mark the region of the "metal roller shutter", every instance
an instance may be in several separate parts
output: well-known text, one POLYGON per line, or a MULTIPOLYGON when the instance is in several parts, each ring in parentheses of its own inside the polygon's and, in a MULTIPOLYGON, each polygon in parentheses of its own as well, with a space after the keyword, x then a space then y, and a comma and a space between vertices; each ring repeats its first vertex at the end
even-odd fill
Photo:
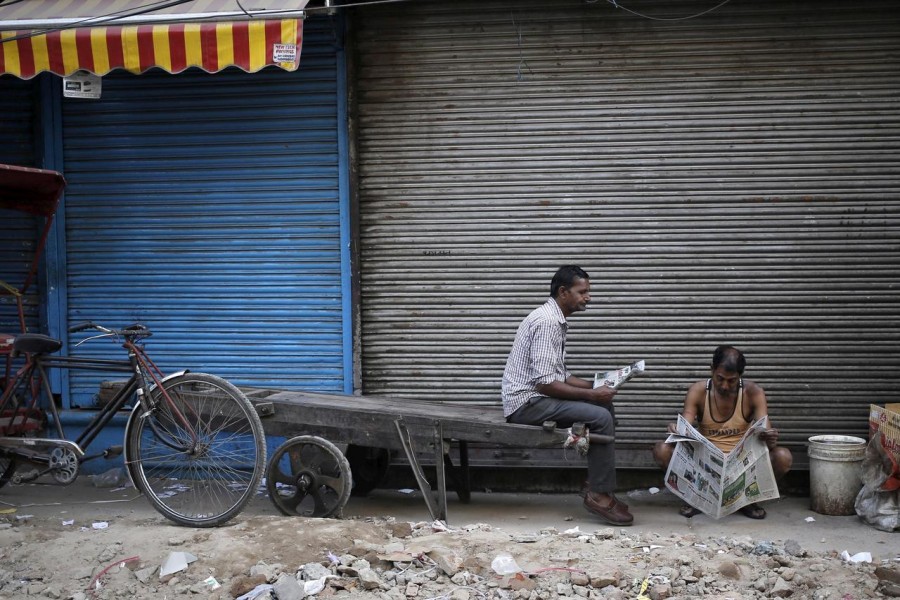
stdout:
MULTIPOLYGON (((63 106, 65 171, 69 182, 67 196, 68 323, 91 320, 114 326, 142 321, 154 331, 147 348, 166 370, 184 368, 221 375, 238 385, 344 391, 346 377, 344 339, 346 326, 342 275, 342 222, 339 184, 337 70, 331 26, 309 22, 306 28, 301 69, 293 74, 270 68, 253 75, 231 69, 213 75, 195 71, 172 76, 158 71, 141 75, 120 74, 104 77, 101 101, 67 100, 63 106)), ((72 405, 91 404, 101 377, 75 372, 70 380, 72 405)), ((107 342, 91 342, 77 350, 108 357, 112 348, 107 342)))
MULTIPOLYGON (((1 77, 0 83, 0 163, 32 167, 36 167, 35 147, 34 83, 8 77, 1 77)), ((39 220, 19 212, 0 209, 0 219, 3 241, 0 245, 0 280, 16 287, 24 282, 33 259, 39 236, 39 220)), ((0 294, 0 332, 14 333, 20 330, 15 302, 12 296, 0 294)), ((26 317, 26 324, 31 331, 37 331, 38 325, 39 285, 32 285, 23 299, 26 317)))
MULTIPOLYGON (((550 276, 560 264, 578 263, 592 275, 593 305, 571 320, 569 366, 583 376, 645 358, 647 375, 631 382, 617 396, 618 438, 621 466, 649 466, 649 448, 677 413, 689 384, 706 376, 715 345, 732 342, 748 355, 747 377, 764 385, 783 441, 799 446, 814 432, 865 434, 868 404, 897 399, 900 346, 900 62, 900 15, 890 1, 730 3, 693 20, 650 20, 601 2, 422 2, 363 10, 355 23, 359 177, 362 378, 366 393, 496 404, 505 359, 520 320, 548 296, 550 276)), ((637 2, 628 6, 648 16, 671 18, 704 12, 706 3, 637 2)))

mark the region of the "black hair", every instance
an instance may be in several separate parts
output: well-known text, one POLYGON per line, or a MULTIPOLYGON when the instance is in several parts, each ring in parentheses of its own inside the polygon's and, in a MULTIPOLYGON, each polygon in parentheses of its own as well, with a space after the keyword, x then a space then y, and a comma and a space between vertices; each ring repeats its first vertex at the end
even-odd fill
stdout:
POLYGON ((569 288, 573 286, 576 279, 590 280, 588 274, 580 267, 573 265, 566 265, 559 268, 552 278, 550 292, 551 297, 556 298, 561 287, 565 287, 569 288))
POLYGON ((715 370, 720 366, 729 372, 735 372, 739 374, 743 374, 746 364, 746 360, 742 352, 732 346, 726 345, 721 345, 715 349, 712 364, 712 369, 715 370))

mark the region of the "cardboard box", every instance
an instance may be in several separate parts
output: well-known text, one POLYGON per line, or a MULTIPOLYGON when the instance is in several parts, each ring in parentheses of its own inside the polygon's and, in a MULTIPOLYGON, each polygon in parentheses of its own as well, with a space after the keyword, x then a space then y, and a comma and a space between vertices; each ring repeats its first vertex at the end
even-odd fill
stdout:
POLYGON ((874 435, 882 435, 881 443, 885 450, 892 454, 895 459, 900 461, 900 403, 889 403, 883 407, 876 405, 870 405, 869 428, 869 438, 872 439, 874 435))

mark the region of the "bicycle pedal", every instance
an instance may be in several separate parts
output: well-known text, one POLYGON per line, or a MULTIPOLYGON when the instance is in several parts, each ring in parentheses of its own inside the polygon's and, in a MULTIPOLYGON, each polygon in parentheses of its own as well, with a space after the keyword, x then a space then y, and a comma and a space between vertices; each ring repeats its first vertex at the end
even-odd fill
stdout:
POLYGON ((103 457, 107 459, 115 458, 121 456, 123 452, 123 445, 116 445, 109 447, 103 451, 103 457))

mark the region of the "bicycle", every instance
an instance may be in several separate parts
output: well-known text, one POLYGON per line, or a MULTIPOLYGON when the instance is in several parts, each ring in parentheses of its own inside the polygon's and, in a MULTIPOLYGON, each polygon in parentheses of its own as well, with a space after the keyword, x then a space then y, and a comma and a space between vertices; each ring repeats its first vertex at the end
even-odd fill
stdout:
POLYGON ((30 482, 48 474, 56 483, 66 485, 76 480, 82 462, 99 457, 111 458, 124 452, 125 465, 132 482, 165 517, 183 526, 212 527, 225 523, 240 512, 257 491, 266 463, 266 442, 259 415, 245 395, 232 384, 217 376, 181 371, 165 376, 145 352, 143 340, 153 334, 141 323, 116 330, 89 322, 73 326, 69 332, 98 331, 75 345, 99 338, 120 339, 129 359, 118 360, 52 355, 62 347, 62 342, 42 334, 21 334, 15 338, 14 353, 25 360, 7 384, 0 398, 0 484, 30 482), (88 423, 75 440, 66 438, 46 373, 50 368, 130 372, 130 378, 88 423), (124 434, 124 446, 114 446, 89 457, 85 452, 98 435, 129 402, 133 403, 124 434), (34 470, 23 475, 18 468, 27 462, 34 470))

